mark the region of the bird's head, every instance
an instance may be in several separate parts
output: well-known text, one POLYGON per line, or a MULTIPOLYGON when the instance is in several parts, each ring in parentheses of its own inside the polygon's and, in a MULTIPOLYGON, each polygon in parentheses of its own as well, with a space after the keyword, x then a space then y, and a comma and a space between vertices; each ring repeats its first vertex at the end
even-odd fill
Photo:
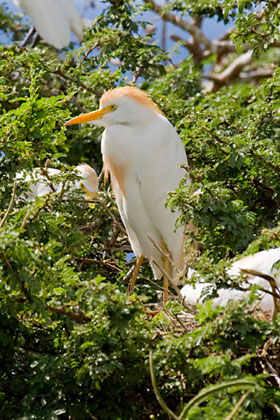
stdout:
POLYGON ((89 200, 98 196, 98 178, 96 173, 94 169, 88 165, 86 164, 81 164, 76 167, 76 169, 78 173, 81 177, 82 178, 79 182, 78 188, 82 188, 80 189, 85 193, 85 197, 88 201, 89 200))
POLYGON ((122 87, 116 88, 105 93, 100 100, 100 107, 98 110, 75 117, 65 123, 66 125, 77 124, 88 122, 99 126, 108 127, 116 124, 127 125, 140 123, 142 126, 144 122, 149 122, 155 115, 161 113, 157 106, 145 92, 135 87, 125 86, 127 87, 122 87))

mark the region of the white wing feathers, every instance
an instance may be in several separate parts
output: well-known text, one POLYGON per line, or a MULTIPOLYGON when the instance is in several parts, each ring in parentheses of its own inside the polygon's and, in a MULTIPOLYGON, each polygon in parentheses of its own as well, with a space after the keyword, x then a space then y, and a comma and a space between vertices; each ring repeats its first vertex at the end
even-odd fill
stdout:
POLYGON ((179 227, 174 233, 176 220, 179 216, 179 212, 171 212, 170 208, 166 208, 165 204, 168 197, 168 193, 178 187, 181 180, 185 174, 185 170, 179 167, 180 164, 187 164, 187 157, 182 142, 175 129, 163 116, 158 116, 163 119, 162 124, 157 124, 157 131, 153 130, 153 150, 150 151, 151 156, 157 156, 156 161, 151 159, 147 161, 145 166, 142 164, 145 169, 141 175, 142 181, 140 188, 144 207, 156 232, 160 232, 160 236, 170 252, 177 269, 183 269, 183 261, 181 261, 184 236, 184 227, 179 227), (154 178, 150 173, 150 169, 158 174, 157 179, 161 182, 155 183, 154 178))
POLYGON ((81 40, 83 36, 83 27, 81 18, 74 6, 72 0, 14 0, 15 4, 26 12, 30 17, 39 35, 48 43, 59 49, 66 47, 70 42, 70 34, 72 30, 75 33, 79 40, 81 40))
MULTIPOLYGON (((274 277, 279 287, 280 285, 280 271, 272 266, 280 259, 280 248, 276 248, 259 252, 253 255, 250 255, 234 262, 228 270, 228 274, 232 278, 238 277, 241 273, 241 269, 255 270, 274 277)), ((209 283, 201 282, 194 285, 186 285, 182 288, 181 293, 187 303, 195 305, 202 303, 203 299, 201 296, 202 291, 212 285, 209 283)), ((213 307, 220 306, 224 306, 231 300, 241 300, 249 292, 245 292, 233 289, 220 289, 218 292, 218 297, 213 300, 213 307)), ((272 311, 274 307, 273 298, 270 294, 259 292, 264 297, 260 300, 259 307, 264 310, 268 310, 272 311)), ((264 278, 253 275, 249 275, 248 280, 251 284, 255 284, 265 289, 270 290, 270 285, 264 278)))

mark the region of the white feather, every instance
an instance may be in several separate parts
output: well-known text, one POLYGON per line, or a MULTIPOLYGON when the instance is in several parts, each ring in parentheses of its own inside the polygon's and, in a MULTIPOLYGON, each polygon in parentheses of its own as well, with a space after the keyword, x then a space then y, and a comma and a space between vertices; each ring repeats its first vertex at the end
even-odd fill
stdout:
POLYGON ((81 18, 76 10, 72 0, 14 0, 15 4, 24 10, 26 14, 28 14, 40 36, 48 43, 59 49, 66 47, 70 42, 70 34, 72 30, 75 33, 79 40, 81 40, 83 36, 83 27, 81 18))
MULTIPOLYGON (((254 270, 274 277, 279 287, 280 285, 280 270, 272 266, 280 259, 280 247, 268 250, 262 251, 255 254, 247 256, 233 263, 228 270, 228 273, 231 278, 237 278, 241 273, 241 269, 245 269, 254 270)), ((210 283, 198 282, 193 285, 187 284, 181 289, 181 293, 186 303, 196 305, 203 302, 202 292, 208 287, 214 286, 210 283)), ((213 308, 220 306, 224 306, 231 300, 240 300, 250 293, 234 289, 225 289, 223 288, 218 291, 218 297, 213 299, 213 308)), ((274 307, 273 298, 269 293, 259 292, 259 296, 263 296, 259 303, 259 307, 264 310, 268 310, 272 311, 274 307)), ((271 291, 270 285, 268 281, 261 277, 253 275, 248 275, 248 281, 250 284, 254 284, 271 291)), ((187 274, 190 280, 193 273, 193 271, 187 274)))
MULTIPOLYGON (((26 194, 27 199, 30 201, 35 200, 36 197, 40 197, 52 192, 52 190, 49 184, 47 177, 43 175, 39 168, 35 168, 31 174, 24 171, 22 171, 16 174, 16 179, 19 181, 24 180, 24 182, 34 182, 29 186, 29 190, 26 194)), ((92 193, 97 194, 98 190, 98 178, 95 170, 88 165, 82 164, 75 168, 78 173, 82 179, 81 181, 71 182, 69 190, 72 191, 76 189, 80 189, 85 190, 85 199, 88 193, 92 193)), ((51 177, 59 174, 62 172, 60 170, 53 168, 48 168, 48 175, 51 177)), ((54 184, 55 191, 60 192, 62 188, 62 183, 54 184)))

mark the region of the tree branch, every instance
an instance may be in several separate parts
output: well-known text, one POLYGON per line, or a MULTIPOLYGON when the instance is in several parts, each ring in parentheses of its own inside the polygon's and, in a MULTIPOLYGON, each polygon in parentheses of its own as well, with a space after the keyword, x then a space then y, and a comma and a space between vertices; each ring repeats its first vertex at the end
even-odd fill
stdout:
POLYGON ((197 44, 203 44, 206 48, 211 49, 212 45, 211 41, 204 35, 199 27, 194 23, 190 23, 178 16, 174 14, 169 12, 165 12, 163 8, 154 2, 154 0, 144 0, 145 3, 151 6, 151 9, 155 12, 161 15, 162 19, 170 22, 191 34, 197 44))
POLYGON ((4 216, 0 223, 0 231, 3 226, 8 218, 9 215, 12 209, 13 204, 15 199, 16 187, 16 180, 14 180, 12 194, 8 208, 4 215, 4 216))
POLYGON ((207 91, 213 92, 217 91, 220 87, 228 83, 239 75, 243 68, 247 65, 251 63, 253 56, 253 52, 254 51, 250 50, 245 53, 237 57, 225 70, 218 74, 207 74, 203 77, 213 81, 213 84, 210 90, 207 91))

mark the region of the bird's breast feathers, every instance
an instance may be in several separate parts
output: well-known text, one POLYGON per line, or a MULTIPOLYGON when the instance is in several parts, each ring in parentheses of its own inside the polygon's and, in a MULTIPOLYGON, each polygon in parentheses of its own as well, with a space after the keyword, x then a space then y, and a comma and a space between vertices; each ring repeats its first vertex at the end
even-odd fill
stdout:
POLYGON ((122 125, 116 125, 106 128, 103 134, 101 147, 103 158, 105 172, 110 173, 113 185, 117 183, 123 194, 127 194, 125 185, 129 183, 130 187, 133 182, 137 185, 141 184, 144 190, 158 194, 158 188, 165 193, 171 189, 177 187, 180 180, 184 174, 184 170, 179 168, 180 163, 186 163, 187 160, 183 145, 174 127, 162 116, 158 115, 153 122, 146 126, 142 127, 134 127, 122 125))

